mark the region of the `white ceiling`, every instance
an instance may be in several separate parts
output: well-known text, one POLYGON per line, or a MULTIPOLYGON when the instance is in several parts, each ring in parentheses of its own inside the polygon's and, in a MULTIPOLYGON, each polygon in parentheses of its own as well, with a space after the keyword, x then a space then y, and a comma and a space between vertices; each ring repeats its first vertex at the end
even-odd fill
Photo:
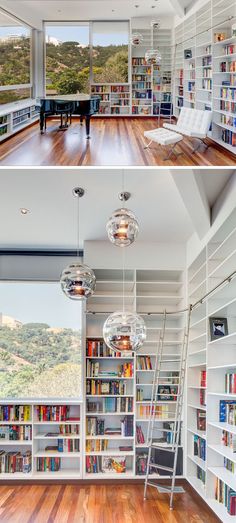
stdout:
POLYGON ((128 19, 133 17, 162 16, 174 16, 184 12, 184 8, 197 2, 197 0, 0 0, 0 7, 7 9, 13 14, 34 25, 43 20, 52 20, 56 21, 61 20, 93 20, 100 19, 107 20, 118 19, 128 19))
MULTIPOLYGON (((105 228, 107 220, 113 210, 121 206, 118 197, 122 182, 122 169, 99 168, 95 169, 46 169, 37 168, 35 169, 8 169, 0 174, 0 242, 1 248, 62 248, 75 248, 77 240, 76 211, 76 200, 72 195, 72 189, 76 186, 81 186, 86 190, 85 195, 80 201, 80 248, 85 240, 105 240, 107 236, 105 228), (22 216, 20 212, 21 206, 30 210, 29 214, 22 216)), ((127 205, 137 216, 140 226, 139 240, 143 242, 161 242, 174 243, 179 242, 186 243, 194 231, 194 225, 173 179, 172 173, 167 169, 143 169, 130 169, 124 171, 125 189, 131 192, 132 196, 127 205)), ((201 177, 207 199, 212 206, 234 170, 206 171, 197 170, 197 176, 201 177)), ((174 176, 181 176, 181 170, 175 172, 174 176)), ((189 194, 190 200, 194 198, 194 194, 189 194)))

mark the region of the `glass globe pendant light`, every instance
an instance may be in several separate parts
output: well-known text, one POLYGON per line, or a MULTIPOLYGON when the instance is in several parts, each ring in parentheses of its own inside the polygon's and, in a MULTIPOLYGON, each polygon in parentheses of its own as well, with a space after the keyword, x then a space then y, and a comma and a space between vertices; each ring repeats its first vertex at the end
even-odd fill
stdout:
MULTIPOLYGON (((124 207, 115 210, 112 214, 107 223, 106 228, 108 235, 110 241, 117 246, 121 247, 125 247, 131 245, 136 239, 139 231, 139 227, 138 222, 133 212, 129 210, 124 207)), ((130 193, 126 192, 119 193, 119 199, 123 201, 127 201, 130 197, 130 193)))
MULTIPOLYGON (((76 300, 82 300, 87 298, 93 294, 95 290, 96 284, 96 280, 95 275, 92 269, 86 265, 79 262, 74 262, 67 266, 62 272, 60 279, 61 288, 65 295, 71 299, 76 300)), ((78 198, 78 247, 77 254, 79 258, 79 200, 84 194, 84 189, 78 187, 73 190, 73 195, 78 198)))
MULTIPOLYGON (((112 313, 106 320, 103 327, 103 337, 106 344, 111 350, 123 353, 131 352, 139 350, 143 344, 146 338, 146 327, 143 318, 135 312, 129 311, 125 311, 125 262, 124 257, 125 251, 124 247, 129 246, 136 238, 138 231, 138 223, 132 212, 124 208, 114 212, 107 225, 108 236, 111 242, 116 245, 123 248, 123 310, 112 313), (129 230, 130 223, 132 224, 131 234, 129 230)), ((127 201, 130 197, 130 193, 122 191, 119 196, 120 200, 127 201)))
POLYGON ((159 26, 159 23, 154 21, 152 21, 151 24, 151 48, 146 51, 145 56, 145 60, 148 66, 149 65, 159 65, 161 61, 161 54, 159 49, 154 49, 154 28, 159 26))
POLYGON ((142 34, 137 32, 138 33, 133 33, 131 37, 130 42, 132 46, 137 47, 141 45, 143 41, 143 39, 144 39, 142 34))

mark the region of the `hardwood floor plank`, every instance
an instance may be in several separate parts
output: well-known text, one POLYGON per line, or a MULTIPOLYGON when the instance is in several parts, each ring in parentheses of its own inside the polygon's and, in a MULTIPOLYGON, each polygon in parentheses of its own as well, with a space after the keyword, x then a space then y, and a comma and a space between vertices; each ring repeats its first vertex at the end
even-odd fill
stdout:
POLYGON ((192 523, 218 523, 218 519, 201 499, 185 481, 184 483, 185 493, 175 496, 173 512, 169 510, 169 494, 160 494, 154 489, 149 487, 147 500, 143 501, 143 484, 117 484, 113 483, 105 484, 72 484, 14 485, 0 486, 0 523, 181 523, 185 522, 192 523))
POLYGON ((114 165, 167 166, 236 166, 236 156, 209 139, 210 147, 206 150, 203 144, 197 153, 193 154, 193 147, 196 140, 186 138, 177 145, 176 150, 182 154, 176 158, 172 156, 170 160, 165 161, 169 149, 153 143, 150 149, 145 149, 144 131, 156 128, 158 124, 156 118, 93 118, 91 124, 91 139, 87 141, 83 128, 78 119, 74 119, 72 124, 67 131, 58 130, 58 122, 52 119, 48 121, 48 129, 46 134, 41 135, 37 123, 0 144, 0 166, 15 165, 33 165, 90 166, 114 165))

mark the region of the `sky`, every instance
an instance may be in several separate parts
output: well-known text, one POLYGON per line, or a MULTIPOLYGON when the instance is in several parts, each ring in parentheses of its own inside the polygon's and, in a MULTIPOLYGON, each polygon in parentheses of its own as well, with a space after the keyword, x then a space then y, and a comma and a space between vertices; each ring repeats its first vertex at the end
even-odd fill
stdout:
MULTIPOLYGON (((54 37, 61 41, 77 41, 82 44, 89 45, 89 28, 81 26, 74 26, 71 25, 67 26, 46 26, 46 34, 49 36, 54 37)), ((117 45, 124 44, 128 44, 128 35, 126 31, 116 32, 112 29, 109 34, 101 33, 95 33, 93 38, 94 42, 94 45, 102 45, 104 46, 112 44, 117 45)), ((10 34, 14 34, 18 35, 27 34, 28 30, 23 27, 11 26, 13 27, 0 27, 0 36, 7 36, 10 34)))
POLYGON ((8 315, 24 323, 33 322, 41 323, 46 323, 53 327, 60 327, 76 329, 77 330, 81 328, 81 303, 70 299, 65 296, 62 291, 59 283, 25 283, 8 282, 4 283, 0 283, 0 310, 4 315, 8 315))

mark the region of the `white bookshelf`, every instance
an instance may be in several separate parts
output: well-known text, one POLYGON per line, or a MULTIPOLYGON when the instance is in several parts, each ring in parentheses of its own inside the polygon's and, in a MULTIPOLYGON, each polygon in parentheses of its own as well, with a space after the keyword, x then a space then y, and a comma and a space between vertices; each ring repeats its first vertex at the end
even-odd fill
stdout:
POLYGON ((81 478, 82 468, 81 464, 82 456, 81 448, 82 440, 81 422, 82 410, 82 402, 44 402, 42 403, 33 401, 17 402, 0 401, 0 407, 15 406, 22 406, 29 409, 30 414, 27 420, 11 418, 6 421, 0 421, 0 430, 9 427, 17 427, 25 429, 29 426, 30 430, 29 440, 25 440, 17 439, 13 441, 9 439, 9 436, 0 439, 0 451, 22 453, 30 452, 31 458, 31 470, 28 472, 0 472, 0 480, 11 479, 11 480, 22 479, 46 479, 50 478, 61 479, 70 477, 74 479, 81 478), (49 421, 42 420, 38 418, 38 407, 50 407, 59 408, 60 405, 67 406, 69 418, 73 417, 74 421, 69 419, 65 420, 49 421), (55 465, 56 458, 59 464, 59 470, 47 470, 50 458, 55 465), (45 470, 38 470, 39 459, 43 460, 45 466, 45 470), (71 435, 68 431, 72 426, 78 433, 71 435), (61 451, 57 450, 59 446, 59 439, 62 445, 61 451), (49 448, 54 446, 53 450, 49 448), (74 450, 71 449, 73 444, 74 450))
POLYGON ((182 64, 184 61, 183 102, 183 106, 206 110, 213 110, 212 128, 209 132, 209 136, 216 142, 226 148, 231 152, 235 153, 236 143, 236 125, 235 114, 236 86, 236 69, 235 65, 236 57, 236 36, 232 36, 232 26, 235 22, 236 6, 234 0, 209 0, 192 15, 185 18, 184 22, 175 27, 174 36, 177 47, 175 71, 175 116, 179 115, 178 96, 179 72, 182 68, 182 64), (184 60, 184 52, 187 48, 192 51, 192 58, 184 60), (217 41, 216 34, 222 34, 222 41, 217 41))
MULTIPOLYGON (((215 499, 216 491, 216 481, 221 481, 223 485, 236 491, 235 474, 224 467, 224 459, 236 464, 235 454, 230 447, 224 444, 222 438, 222 430, 229 435, 236 435, 236 426, 220 419, 220 400, 236 401, 236 394, 225 390, 225 373, 236 372, 235 357, 236 335, 236 279, 232 279, 232 281, 214 291, 207 300, 193 311, 191 322, 188 364, 188 376, 187 380, 188 390, 187 401, 188 405, 187 426, 188 437, 187 458, 187 478, 189 482, 205 500, 223 522, 234 521, 236 517, 230 515, 223 503, 215 499), (193 406, 199 395, 199 374, 205 368, 207 378, 205 391, 206 397, 206 430, 202 436, 206 441, 206 460, 202 464, 194 455, 193 438, 202 434, 196 428, 196 417, 193 406), (209 321, 210 317, 219 318, 227 318, 228 324, 228 335, 211 340, 209 321), (197 474, 198 466, 202 469, 205 476, 205 485, 201 485, 197 474)), ((188 273, 188 286, 191 304, 194 298, 198 299, 198 295, 191 295, 191 288, 194 283, 202 284, 205 293, 212 289, 232 272, 236 269, 235 244, 235 227, 236 211, 233 211, 224 223, 208 242, 205 248, 189 268, 188 273)))
POLYGON ((2 104, 0 111, 0 142, 2 141, 35 122, 39 119, 39 112, 37 108, 36 100, 28 99, 27 100, 15 102, 7 104, 2 104))

